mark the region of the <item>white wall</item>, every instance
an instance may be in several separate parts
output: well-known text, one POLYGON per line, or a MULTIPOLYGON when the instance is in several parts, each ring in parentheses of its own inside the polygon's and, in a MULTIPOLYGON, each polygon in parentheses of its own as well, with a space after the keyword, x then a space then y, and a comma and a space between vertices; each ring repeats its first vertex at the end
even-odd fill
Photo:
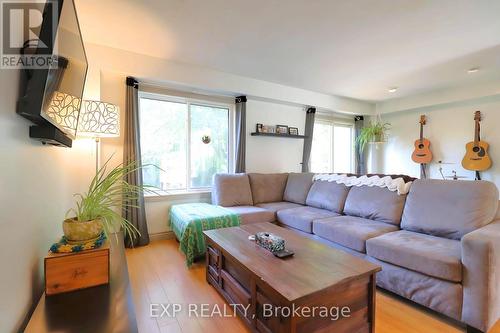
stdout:
POLYGON ((500 122, 500 95, 467 101, 431 107, 426 107, 411 111, 399 112, 383 115, 383 121, 391 122, 392 126, 389 135, 389 141, 380 149, 381 157, 375 171, 387 173, 403 173, 418 177, 420 172, 418 164, 414 163, 411 159, 414 141, 419 137, 419 127, 418 122, 421 114, 425 114, 427 118, 427 124, 424 129, 424 136, 430 140, 434 159, 430 166, 430 178, 440 178, 438 160, 452 164, 443 166, 445 175, 450 175, 452 170, 456 170, 458 175, 466 176, 470 179, 474 179, 474 172, 463 169, 461 165, 461 161, 465 152, 465 144, 473 140, 474 130, 474 111, 480 110, 482 114, 481 131, 481 139, 491 144, 489 152, 493 162, 492 168, 482 173, 482 179, 493 181, 500 189, 500 132, 497 127, 500 122))
POLYGON ((73 205, 73 194, 84 191, 94 171, 93 141, 89 140, 75 141, 73 149, 47 146, 28 138, 28 133, 30 122, 15 114, 18 92, 19 71, 1 69, 0 74, 0 234, 0 261, 1 273, 0 332, 13 332, 18 331, 33 304, 37 302, 41 294, 43 279, 43 258, 47 253, 50 245, 62 235, 62 222, 68 209, 73 205))
POLYGON ((204 90, 230 96, 243 95, 304 105, 310 105, 332 111, 355 114, 374 114, 374 104, 367 102, 344 97, 320 93, 316 92, 223 72, 202 67, 179 63, 101 45, 86 43, 85 45, 88 59, 92 66, 96 66, 102 70, 133 76, 144 81, 183 88, 204 90))
POLYGON ((126 83, 125 85, 126 76, 122 74, 106 71, 100 71, 100 96, 101 100, 118 106, 120 110, 120 137, 106 138, 101 139, 101 150, 100 152, 101 164, 106 162, 111 157, 111 165, 117 165, 123 162, 123 155, 124 133, 125 121, 124 123, 125 113, 126 91, 126 83))
POLYGON ((301 107, 249 99, 247 103, 247 115, 246 124, 247 128, 246 147, 246 168, 247 172, 260 172, 264 173, 277 172, 301 172, 301 167, 303 144, 303 139, 297 139, 259 136, 250 136, 250 132, 255 132, 256 123, 261 123, 265 125, 286 125, 299 128, 299 134, 303 135, 305 122, 306 112, 305 108, 301 107))

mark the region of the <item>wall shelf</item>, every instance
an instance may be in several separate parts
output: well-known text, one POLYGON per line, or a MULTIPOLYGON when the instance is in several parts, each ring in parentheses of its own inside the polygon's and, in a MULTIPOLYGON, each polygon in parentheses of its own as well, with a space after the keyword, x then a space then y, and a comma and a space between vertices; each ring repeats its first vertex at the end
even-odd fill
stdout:
POLYGON ((275 133, 265 133, 257 132, 253 132, 252 131, 251 136, 264 136, 275 137, 290 138, 299 139, 303 139, 307 138, 307 136, 301 135, 281 134, 275 133))

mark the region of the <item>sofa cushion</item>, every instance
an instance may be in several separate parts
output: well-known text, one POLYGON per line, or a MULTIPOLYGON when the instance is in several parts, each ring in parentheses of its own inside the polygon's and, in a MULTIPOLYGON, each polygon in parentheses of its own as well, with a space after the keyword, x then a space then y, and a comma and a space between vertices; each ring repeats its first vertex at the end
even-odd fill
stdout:
POLYGON ((400 195, 396 192, 388 190, 389 189, 375 186, 371 187, 367 186, 352 186, 347 196, 344 208, 344 214, 347 215, 356 216, 379 221, 396 225, 400 224, 403 209, 405 201, 406 195, 400 195))
POLYGON ((267 210, 271 211, 276 214, 276 212, 281 210, 299 207, 302 207, 303 205, 285 201, 280 201, 282 202, 265 203, 257 204, 256 206, 263 208, 267 210))
POLYGON ((229 210, 239 215, 241 219, 241 224, 247 224, 269 222, 275 222, 275 214, 272 212, 263 208, 252 206, 235 206, 233 207, 225 207, 229 210))
POLYGON ((455 282, 461 282, 462 278, 461 249, 460 241, 437 237, 404 230, 393 232, 367 240, 366 244, 367 254, 372 257, 389 263, 438 278, 455 282))
POLYGON ((459 320, 463 319, 462 315, 463 289, 462 284, 443 280, 423 274, 368 257, 367 259, 377 265, 381 266, 382 270, 376 274, 377 286, 381 287, 452 318, 459 320))
POLYGON ((254 204, 274 202, 278 202, 283 201, 284 192, 287 180, 288 174, 284 173, 276 174, 269 174, 249 173, 248 175, 249 177, 253 200, 254 204))
POLYGON ((337 184, 336 182, 320 181, 315 181, 312 185, 307 196, 306 204, 313 207, 330 210, 337 213, 341 214, 343 210, 346 199, 350 188, 342 184, 337 184))
POLYGON ((277 212, 277 220, 281 223, 290 227, 301 230, 305 232, 312 233, 312 224, 314 220, 336 216, 339 216, 339 214, 330 211, 312 207, 305 206, 301 207, 293 208, 289 209, 281 210, 277 212))
POLYGON ((366 247, 365 243, 368 239, 379 236, 383 234, 399 230, 397 226, 385 223, 357 217, 347 216, 339 216, 330 218, 313 221, 313 233, 318 236, 360 252, 366 252, 366 247))
POLYGON ((252 194, 248 175, 244 174, 215 174, 213 179, 212 194, 212 204, 228 207, 229 206, 253 205, 252 194))
POLYGON ((283 200, 303 205, 305 205, 307 196, 313 182, 312 179, 314 174, 310 173, 290 173, 288 176, 285 190, 283 200))
POLYGON ((412 184, 403 213, 401 228, 407 230, 454 239, 460 239, 464 235, 489 223, 494 219, 498 204, 498 190, 492 182, 484 181, 426 180, 417 180, 412 184))

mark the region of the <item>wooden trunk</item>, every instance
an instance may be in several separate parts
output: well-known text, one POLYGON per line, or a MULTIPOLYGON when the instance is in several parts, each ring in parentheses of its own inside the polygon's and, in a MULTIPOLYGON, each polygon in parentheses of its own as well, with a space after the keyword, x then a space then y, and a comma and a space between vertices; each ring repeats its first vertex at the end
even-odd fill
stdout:
POLYGON ((45 271, 45 291, 46 295, 52 295, 109 283, 109 246, 106 242, 101 248, 74 253, 62 253, 58 254, 50 253, 46 256, 44 261, 45 271))
MULTIPOLYGON (((241 304, 236 309, 237 314, 253 332, 273 333, 352 332, 374 332, 375 306, 375 272, 380 269, 369 266, 365 269, 360 261, 319 245, 315 249, 310 240, 294 238, 288 231, 280 232, 295 246, 297 258, 289 260, 283 267, 292 267, 297 275, 281 274, 279 266, 284 263, 267 254, 265 250, 249 246, 249 241, 243 241, 248 235, 242 235, 238 241, 231 242, 233 235, 244 234, 244 230, 228 228, 209 233, 205 232, 207 238, 206 267, 206 280, 231 304, 241 304), (285 315, 281 312, 273 310, 285 308, 329 308, 327 309, 349 307, 350 316, 332 320, 332 316, 310 315, 285 315), (339 282, 322 285, 302 293, 297 283, 301 276, 317 275, 326 274, 337 275, 339 282), (319 266, 331 267, 331 272, 314 271, 303 265, 299 258, 305 255, 308 262, 315 261, 315 257, 321 257, 321 253, 328 255, 330 251, 334 251, 332 255, 343 256, 336 262, 318 262, 319 266), (241 263, 233 253, 245 254, 242 258, 248 259, 249 267, 241 263), (252 259, 256 257, 264 258, 265 267, 252 259), (217 236, 224 234, 221 238, 229 242, 223 245, 218 243, 217 236), (359 268, 353 276, 348 267, 359 268), (233 245, 238 251, 228 250, 227 244, 233 245), (301 294, 301 297, 290 297, 292 292, 301 294), (266 277, 262 274, 264 271, 272 273, 266 277), (276 315, 269 315, 269 309, 276 313, 276 315), (273 275, 282 277, 282 279, 271 278, 273 275), (243 307, 248 307, 249 311, 242 311, 243 307), (235 230, 232 236, 229 229, 235 230), (343 261, 344 265, 337 265, 343 261)), ((275 233, 277 227, 266 225, 262 227, 275 233)), ((247 228, 259 228, 258 224, 247 228)))

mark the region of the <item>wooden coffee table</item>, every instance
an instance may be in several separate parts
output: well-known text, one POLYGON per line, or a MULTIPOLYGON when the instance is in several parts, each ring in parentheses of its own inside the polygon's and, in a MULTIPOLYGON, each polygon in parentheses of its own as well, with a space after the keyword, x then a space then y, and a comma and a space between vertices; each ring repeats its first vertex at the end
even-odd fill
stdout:
POLYGON ((350 332, 374 332, 375 308, 375 274, 382 268, 369 262, 302 236, 295 232, 269 223, 261 223, 235 227, 205 231, 207 243, 206 265, 206 278, 230 304, 240 304, 235 311, 254 332, 350 332), (286 248, 295 251, 295 256, 284 259, 277 258, 271 253, 248 240, 248 236, 261 231, 270 232, 283 237, 286 241, 286 248))

